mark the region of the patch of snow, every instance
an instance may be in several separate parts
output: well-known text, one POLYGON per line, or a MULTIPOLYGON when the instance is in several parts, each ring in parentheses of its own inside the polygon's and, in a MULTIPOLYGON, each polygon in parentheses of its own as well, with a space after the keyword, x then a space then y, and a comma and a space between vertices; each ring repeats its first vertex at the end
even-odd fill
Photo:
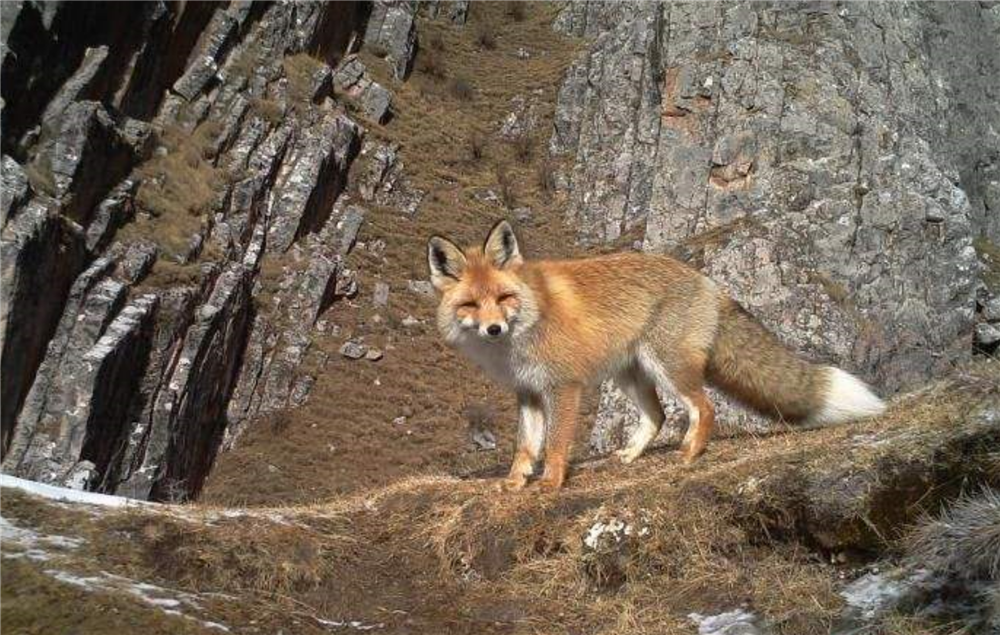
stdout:
POLYGON ((92 592, 126 593, 147 605, 161 611, 165 614, 191 620, 205 627, 228 632, 229 627, 221 623, 203 620, 179 610, 181 607, 198 611, 202 610, 195 595, 175 591, 151 584, 137 581, 121 576, 102 571, 97 576, 85 576, 58 569, 46 569, 44 573, 61 582, 92 592))
POLYGON ((47 535, 39 533, 27 528, 18 527, 0 515, 0 542, 3 546, 2 557, 8 559, 19 559, 24 558, 34 561, 50 561, 52 555, 42 547, 51 547, 70 550, 78 548, 86 542, 82 539, 58 535, 47 535), (21 550, 10 552, 11 545, 21 550))
POLYGON ((841 593, 848 607, 856 612, 857 616, 863 620, 871 620, 881 613, 896 606, 911 588, 926 578, 926 571, 919 571, 908 577, 893 577, 887 574, 877 572, 867 573, 845 586, 841 593))
POLYGON ((370 624, 366 624, 357 620, 346 620, 342 621, 328 620, 320 618, 315 618, 320 625, 330 628, 340 629, 341 628, 349 628, 361 631, 365 631, 377 629, 386 627, 384 623, 370 624))
POLYGON ((83 491, 40 483, 15 477, 5 474, 0 474, 0 486, 17 490, 47 499, 67 502, 110 507, 145 506, 154 506, 155 503, 122 497, 83 491))
POLYGON ((715 615, 707 616, 697 613, 692 613, 687 616, 698 626, 698 635, 758 635, 760 632, 755 624, 756 616, 742 608, 715 615))
POLYGON ((639 517, 631 522, 614 517, 604 521, 599 520, 589 527, 587 534, 583 540, 584 544, 592 550, 597 550, 602 543, 619 543, 625 538, 631 536, 644 537, 650 533, 649 522, 644 511, 640 511, 639 517))

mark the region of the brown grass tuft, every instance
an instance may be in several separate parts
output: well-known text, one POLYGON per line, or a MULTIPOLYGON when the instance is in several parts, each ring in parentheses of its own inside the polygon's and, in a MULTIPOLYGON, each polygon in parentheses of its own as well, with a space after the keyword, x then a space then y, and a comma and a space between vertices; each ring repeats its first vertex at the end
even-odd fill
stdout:
POLYGON ((527 130, 522 130, 509 142, 514 152, 514 156, 523 163, 531 160, 534 154, 535 142, 533 138, 527 130))
POLYGON ((496 29, 491 23, 480 23, 476 31, 476 42, 480 48, 490 51, 497 49, 496 29))
POLYGON ((556 189, 556 180, 555 167, 550 158, 546 157, 537 164, 535 172, 536 184, 543 197, 547 200, 550 200, 556 189))
POLYGON ((482 160, 485 156, 488 143, 488 137, 477 130, 471 133, 467 139, 468 153, 470 161, 476 163, 482 160))
POLYGON ((142 521, 135 534, 144 548, 148 566, 160 575, 194 589, 290 593, 315 588, 324 575, 323 569, 330 564, 325 557, 331 545, 330 538, 308 528, 252 517, 221 521, 214 525, 189 523, 165 518, 151 517, 142 521))
POLYGON ((252 111, 274 126, 280 124, 284 115, 284 111, 280 104, 275 100, 263 98, 254 98, 251 102, 251 107, 252 111))
POLYGON ((54 196, 56 192, 56 186, 53 174, 44 157, 37 157, 24 166, 24 171, 32 190, 38 193, 50 196, 54 196))
POLYGON ((285 75, 288 80, 288 97, 292 105, 305 105, 311 103, 313 96, 312 92, 314 87, 313 76, 323 66, 323 62, 305 53, 301 53, 285 57, 282 63, 285 75))
POLYGON ((517 206, 517 196, 514 189, 513 178, 509 169, 505 163, 497 163, 495 166, 495 176, 499 192, 500 199, 508 209, 512 209, 517 206))
POLYGON ((524 21, 526 17, 526 9, 523 3, 519 1, 508 2, 505 10, 505 14, 511 21, 519 23, 524 21))
POLYGON ((451 96, 460 101, 472 101, 475 95, 475 91, 471 83, 466 78, 456 77, 458 78, 453 78, 449 84, 449 92, 451 96))
POLYGON ((225 175, 207 159, 207 155, 222 129, 219 122, 205 122, 189 133, 177 127, 167 128, 160 137, 161 145, 166 153, 155 156, 136 170, 142 179, 136 198, 137 207, 157 220, 148 227, 129 227, 132 231, 156 241, 168 255, 185 252, 193 234, 197 233, 222 187, 225 175))
POLYGON ((441 56, 437 53, 437 49, 429 48, 420 51, 416 64, 417 70, 428 77, 438 81, 443 81, 447 75, 446 68, 441 56))

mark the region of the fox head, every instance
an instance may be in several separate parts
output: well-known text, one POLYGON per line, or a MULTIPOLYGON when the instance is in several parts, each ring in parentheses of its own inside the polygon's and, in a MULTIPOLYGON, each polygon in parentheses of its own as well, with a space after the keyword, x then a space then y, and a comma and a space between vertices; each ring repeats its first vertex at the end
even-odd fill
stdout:
POLYGON ((432 284, 440 294, 441 300, 438 311, 438 325, 446 340, 453 344, 472 338, 491 343, 502 342, 530 327, 538 317, 532 292, 519 274, 524 262, 513 230, 507 221, 499 221, 490 231, 483 245, 461 249, 453 242, 440 236, 432 236, 428 242, 427 254, 432 284))

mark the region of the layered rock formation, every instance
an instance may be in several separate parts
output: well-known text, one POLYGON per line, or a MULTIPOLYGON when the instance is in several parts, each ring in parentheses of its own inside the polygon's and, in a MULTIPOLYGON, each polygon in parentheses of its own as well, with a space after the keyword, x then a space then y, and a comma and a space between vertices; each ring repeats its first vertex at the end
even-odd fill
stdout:
MULTIPOLYGON (((360 290, 352 249, 371 205, 411 218, 429 193, 408 184, 396 143, 365 134, 370 124, 391 124, 396 100, 390 85, 409 76, 419 47, 415 17, 464 25, 471 6, 466 1, 411 3, 390 1, 334 3, 50 3, 3 3, 2 185, 2 441, 4 470, 38 479, 144 498, 183 499, 197 494, 220 447, 231 447, 260 414, 302 404, 326 361, 312 340, 335 329, 323 314, 360 290)), ((1000 9, 994 4, 815 3, 787 7, 756 3, 571 3, 564 8, 553 28, 583 39, 583 53, 562 80, 549 150, 559 158, 569 218, 583 243, 676 253, 706 270, 793 347, 857 372, 887 393, 910 387, 1000 343, 1000 141, 996 76, 1000 75, 1000 9)), ((592 445, 610 450, 634 415, 619 394, 607 386, 592 445)), ((538 91, 514 99, 496 138, 515 141, 539 127, 538 91)), ((753 423, 745 414, 723 408, 720 420, 753 423)))
POLYGON ((417 48, 412 7, 401 3, 133 3, 5 3, 3 7, 3 400, 3 471, 45 481, 144 498, 184 499, 197 494, 224 439, 237 439, 247 420, 266 411, 303 403, 314 378, 301 369, 321 314, 339 298, 358 292, 348 258, 365 209, 347 204, 348 174, 358 157, 381 156, 380 175, 399 170, 394 158, 365 147, 365 119, 384 121, 392 94, 368 78, 354 53, 364 45, 388 57, 403 77, 417 48), (352 95, 335 76, 367 82, 352 95))
MULTIPOLYGON (((793 347, 855 371, 888 393, 914 386, 994 342, 990 303, 1000 288, 987 289, 1000 237, 1000 110, 996 77, 1000 75, 1000 6, 992 3, 814 3, 793 6, 741 3, 580 3, 567 6, 555 24, 557 30, 592 39, 588 51, 570 70, 561 88, 550 151, 572 161, 566 177, 572 222, 586 243, 628 241, 647 252, 674 252, 700 266, 793 347)), ((617 391, 605 387, 601 420, 592 442, 601 450, 615 444, 628 407, 617 391)), ((726 410, 721 419, 747 421, 746 415, 726 410)))

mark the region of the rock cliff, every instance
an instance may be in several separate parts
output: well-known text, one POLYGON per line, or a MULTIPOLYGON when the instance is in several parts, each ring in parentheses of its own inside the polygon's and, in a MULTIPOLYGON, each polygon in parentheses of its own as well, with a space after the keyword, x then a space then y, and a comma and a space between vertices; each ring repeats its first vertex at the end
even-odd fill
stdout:
MULTIPOLYGON (((314 377, 301 369, 320 315, 335 301, 358 292, 348 258, 365 209, 346 205, 347 176, 358 157, 367 155, 366 124, 389 116, 391 93, 371 78, 355 54, 363 49, 389 60, 401 77, 407 73, 417 48, 414 13, 406 3, 128 3, 17 3, 3 5, 3 373, 2 418, 4 471, 44 481, 144 498, 183 499, 197 495, 224 439, 236 439, 245 421, 262 413, 303 402, 314 377), (344 60, 351 62, 351 91, 341 92, 344 60)), ((381 157, 386 172, 394 166, 392 154, 381 157)))
MULTIPOLYGON (((554 28, 590 39, 589 50, 570 68, 560 90, 550 151, 571 161, 562 183, 569 195, 568 214, 581 240, 677 254, 701 267, 794 348, 848 367, 889 393, 916 385, 996 343, 995 322, 988 310, 996 300, 996 246, 1000 240, 1000 85, 1000 6, 994 3, 855 3, 811 2, 792 7, 762 3, 575 3, 563 10, 554 28)), ((592 441, 600 450, 616 443, 626 404, 611 387, 604 389, 601 422, 592 441)), ((728 411, 724 419, 751 417, 728 411)))

